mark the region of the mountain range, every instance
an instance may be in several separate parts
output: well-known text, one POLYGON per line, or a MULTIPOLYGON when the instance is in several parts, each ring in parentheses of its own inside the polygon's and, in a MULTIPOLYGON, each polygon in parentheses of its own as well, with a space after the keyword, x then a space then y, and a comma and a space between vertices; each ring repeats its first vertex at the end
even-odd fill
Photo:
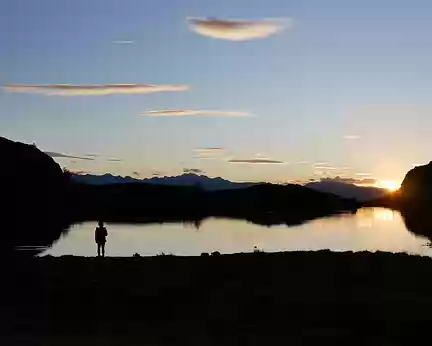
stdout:
POLYGON ((98 175, 87 174, 83 175, 79 174, 72 174, 73 181, 91 185, 103 185, 120 184, 141 183, 172 186, 192 186, 199 187, 206 191, 217 191, 221 190, 246 188, 256 184, 254 183, 237 183, 229 181, 219 177, 212 178, 202 175, 188 173, 177 176, 165 177, 158 177, 139 179, 128 176, 124 177, 110 174, 98 175))
MULTIPOLYGON (((72 179, 76 182, 92 185, 105 185, 118 184, 141 183, 171 186, 192 186, 199 187, 206 191, 215 191, 246 188, 258 184, 252 182, 236 183, 219 177, 213 178, 202 175, 188 173, 177 176, 167 177, 156 177, 143 179, 139 179, 127 176, 123 177, 110 174, 98 175, 87 174, 83 175, 79 174, 73 174, 72 179)), ((331 193, 341 197, 355 199, 360 202, 375 199, 382 197, 386 194, 387 190, 374 187, 362 187, 347 183, 332 181, 320 181, 306 184, 305 186, 316 191, 331 193)))
POLYGON ((332 193, 341 197, 346 198, 353 198, 360 202, 363 202, 380 198, 388 194, 388 190, 380 188, 369 186, 359 186, 352 184, 336 181, 326 180, 322 180, 324 181, 311 182, 305 185, 307 187, 319 191, 323 192, 332 193))

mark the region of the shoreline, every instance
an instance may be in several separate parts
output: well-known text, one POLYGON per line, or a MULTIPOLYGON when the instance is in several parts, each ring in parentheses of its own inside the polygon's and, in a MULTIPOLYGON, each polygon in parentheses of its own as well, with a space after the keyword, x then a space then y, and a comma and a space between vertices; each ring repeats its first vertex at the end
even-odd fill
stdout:
POLYGON ((268 253, 263 252, 191 257, 170 255, 147 257, 108 257, 104 258, 65 256, 59 257, 47 256, 12 260, 4 271, 3 315, 8 317, 1 324, 2 334, 10 345, 21 344, 66 345, 80 343, 84 346, 107 343, 111 345, 199 345, 236 345, 240 344, 259 345, 283 342, 293 344, 315 344, 321 342, 360 344, 411 344, 424 338, 424 332, 432 320, 432 258, 424 256, 378 252, 334 252, 323 250, 268 253))

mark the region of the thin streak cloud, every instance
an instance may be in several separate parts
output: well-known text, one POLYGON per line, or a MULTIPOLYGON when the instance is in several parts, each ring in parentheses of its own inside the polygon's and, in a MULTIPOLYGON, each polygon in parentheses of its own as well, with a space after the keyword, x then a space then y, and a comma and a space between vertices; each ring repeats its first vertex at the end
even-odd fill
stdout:
POLYGON ((75 159, 93 161, 94 159, 95 158, 86 157, 82 157, 70 155, 65 154, 57 152, 44 152, 44 153, 53 158, 62 158, 75 159))
POLYGON ((128 44, 132 44, 135 42, 131 40, 115 40, 111 42, 114 44, 121 44, 119 45, 128 44))
POLYGON ((187 116, 210 117, 247 117, 251 115, 248 112, 234 111, 205 110, 200 110, 185 109, 181 110, 158 110, 148 111, 141 114, 145 116, 156 117, 177 117, 187 116))
POLYGON ((191 30, 201 35, 213 38, 234 41, 241 41, 265 38, 275 34, 293 25, 293 19, 286 19, 246 20, 235 20, 208 18, 189 18, 188 23, 191 30))
POLYGON ((363 178, 359 179, 355 178, 346 178, 337 176, 337 177, 332 178, 328 177, 324 178, 321 178, 320 181, 325 182, 338 182, 348 184, 352 184, 362 186, 371 186, 375 185, 378 181, 374 178, 363 178))
POLYGON ((222 153, 226 150, 224 148, 220 147, 204 147, 202 148, 198 148, 192 149, 195 151, 199 153, 202 153, 206 154, 210 153, 215 154, 222 153))
POLYGON ((229 163, 246 164, 284 164, 284 162, 282 161, 269 159, 259 158, 256 158, 252 159, 229 159, 228 161, 229 163))
POLYGON ((106 161, 113 162, 121 162, 124 160, 113 158, 111 158, 106 161))
POLYGON ((322 170, 336 170, 340 169, 338 167, 326 166, 314 166, 315 169, 322 170))
POLYGON ((219 147, 204 147, 200 148, 196 148, 192 150, 197 154, 194 158, 195 159, 214 159, 221 156, 221 155, 225 153, 225 148, 219 147))
POLYGON ((31 93, 42 94, 48 96, 98 96, 118 94, 144 94, 160 92, 186 91, 190 87, 186 85, 162 85, 140 84, 117 84, 95 85, 84 85, 62 84, 48 84, 46 85, 8 85, 4 86, 6 91, 16 93, 31 93))
POLYGON ((344 135, 344 139, 351 140, 356 140, 361 138, 361 136, 357 135, 344 135))

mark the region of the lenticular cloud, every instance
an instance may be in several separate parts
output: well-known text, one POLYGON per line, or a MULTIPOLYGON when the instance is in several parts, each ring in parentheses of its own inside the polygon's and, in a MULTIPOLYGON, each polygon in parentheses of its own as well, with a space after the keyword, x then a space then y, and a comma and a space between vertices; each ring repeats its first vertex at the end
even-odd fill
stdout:
POLYGON ((255 158, 251 159, 232 159, 228 160, 229 163, 246 164, 284 164, 284 162, 279 160, 268 159, 262 158, 255 158))
POLYGON ((204 110, 182 109, 179 110, 157 110, 149 111, 142 113, 142 115, 156 117, 180 117, 184 116, 221 117, 246 117, 251 115, 247 112, 233 111, 211 110, 204 110))
POLYGON ((143 94, 160 92, 183 91, 190 89, 187 85, 160 85, 138 84, 117 84, 95 85, 84 85, 62 84, 47 84, 45 85, 9 85, 5 86, 5 89, 10 92, 21 93, 37 93, 49 96, 97 96, 119 94, 143 94))
POLYGON ((211 18, 189 18, 188 21, 190 28, 194 31, 204 36, 220 39, 235 41, 253 40, 267 37, 277 33, 293 25, 292 19, 274 20, 276 19, 258 20, 252 20, 248 21, 244 20, 223 20, 211 18))

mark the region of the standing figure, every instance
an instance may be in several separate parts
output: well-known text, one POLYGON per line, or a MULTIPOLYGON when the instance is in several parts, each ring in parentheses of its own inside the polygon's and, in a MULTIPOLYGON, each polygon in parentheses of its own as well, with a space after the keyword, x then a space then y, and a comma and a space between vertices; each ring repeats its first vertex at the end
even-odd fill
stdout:
POLYGON ((104 226, 103 220, 98 222, 98 227, 96 227, 95 232, 95 241, 97 245, 97 250, 98 256, 101 256, 101 249, 102 251, 102 257, 106 256, 105 255, 105 248, 106 238, 108 234, 107 230, 104 226))

